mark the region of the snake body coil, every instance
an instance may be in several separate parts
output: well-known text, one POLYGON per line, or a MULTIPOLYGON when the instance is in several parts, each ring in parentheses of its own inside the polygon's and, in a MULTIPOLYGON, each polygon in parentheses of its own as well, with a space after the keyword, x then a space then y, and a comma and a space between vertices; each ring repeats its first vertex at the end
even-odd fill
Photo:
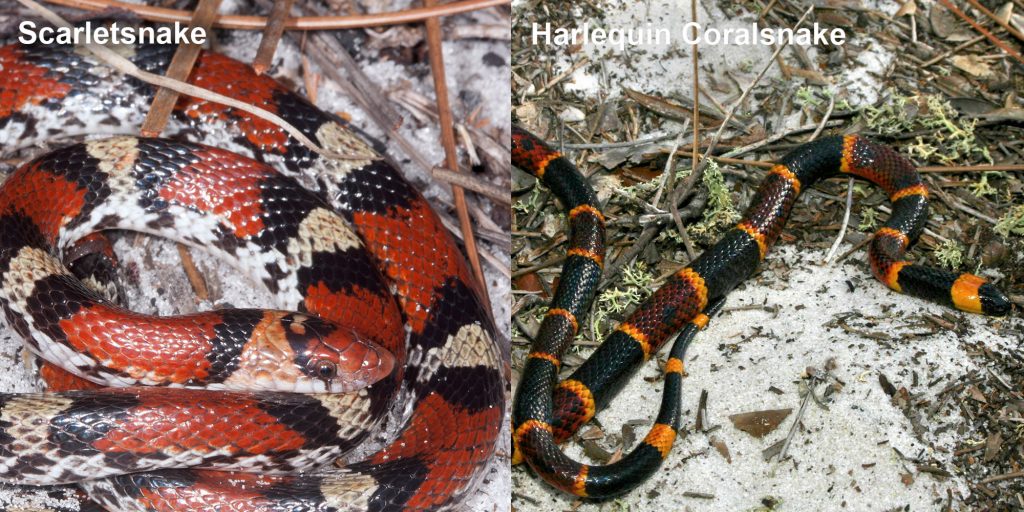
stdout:
MULTIPOLYGON (((248 66, 212 52, 201 53, 188 82, 275 112, 321 146, 353 158, 329 161, 301 146, 278 127, 242 112, 193 98, 180 98, 170 130, 184 137, 251 155, 255 160, 202 144, 121 136, 67 146, 22 166, 0 189, 0 301, 8 320, 33 352, 94 383, 123 387, 40 394, 0 394, 0 480, 25 484, 81 482, 93 498, 112 510, 318 510, 434 510, 454 506, 474 487, 493 451, 503 417, 504 389, 492 320, 458 247, 421 195, 388 163, 341 122, 266 76, 256 76, 248 66), (96 229, 131 229, 168 237, 222 256, 271 289, 283 310, 223 310, 182 317, 155 318, 126 311, 83 285, 63 264, 96 229), (316 469, 352 453, 344 468, 298 477, 293 473, 316 469), (384 416, 401 426, 393 438, 383 439, 379 427, 384 416)), ((113 72, 73 47, 0 46, 0 139, 7 149, 41 144, 56 136, 118 134, 135 132, 153 94, 152 87, 113 72)), ((163 74, 175 49, 168 46, 120 47, 139 68, 163 74)), ((46 366, 52 381, 94 387, 46 366)))
POLYGON ((540 476, 559 489, 580 496, 601 499, 626 493, 650 476, 669 453, 679 427, 679 401, 684 355, 688 343, 721 305, 726 295, 753 272, 777 239, 801 190, 838 173, 863 178, 882 187, 893 203, 891 216, 877 232, 868 249, 873 275, 894 290, 973 313, 1006 315, 1011 303, 1002 292, 976 275, 952 273, 903 261, 902 256, 924 229, 928 212, 927 190, 912 164, 891 149, 855 135, 822 138, 794 149, 769 171, 739 223, 687 267, 670 276, 664 285, 640 305, 575 372, 559 383, 558 374, 562 355, 579 329, 579 321, 589 307, 601 272, 604 250, 603 219, 590 186, 567 159, 524 130, 514 126, 511 143, 513 164, 535 175, 549 187, 567 208, 571 235, 561 282, 529 353, 513 406, 513 463, 524 461, 540 476), (681 331, 665 367, 665 388, 662 405, 654 426, 636 449, 614 464, 592 467, 569 458, 557 446, 585 423, 619 391, 628 377, 674 334, 681 331))

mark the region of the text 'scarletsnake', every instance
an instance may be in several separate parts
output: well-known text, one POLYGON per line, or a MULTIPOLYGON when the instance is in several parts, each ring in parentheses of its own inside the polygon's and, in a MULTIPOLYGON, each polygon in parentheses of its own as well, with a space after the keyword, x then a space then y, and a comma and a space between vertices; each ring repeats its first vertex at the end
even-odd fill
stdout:
MULTIPOLYGON (((276 113, 324 148, 349 158, 327 160, 293 140, 280 128, 244 112, 186 96, 178 101, 170 130, 176 140, 109 135, 137 133, 154 92, 152 86, 119 74, 73 46, 0 46, 0 139, 5 151, 53 142, 59 148, 19 167, 0 187, 0 301, 8 322, 33 353, 66 369, 44 366, 51 393, 0 395, 0 482, 39 485, 77 483, 108 510, 342 511, 434 510, 457 505, 478 480, 495 447, 504 414, 505 383, 492 319, 459 248, 419 192, 342 122, 270 78, 255 75, 248 65, 209 51, 200 55, 188 82, 276 113), (277 299, 276 310, 224 309, 178 317, 153 317, 131 312, 116 303, 93 272, 114 266, 94 231, 129 229, 168 238, 215 253, 270 289, 277 299), (62 139, 83 135, 87 141, 60 147, 62 139), (399 428, 388 438, 383 418, 399 428)), ((175 50, 174 46, 119 46, 117 50, 146 71, 163 74, 175 50)))
POLYGON ((928 212, 928 192, 913 164, 892 149, 856 135, 826 137, 801 145, 786 155, 766 175, 741 220, 713 246, 672 276, 617 327, 588 359, 563 381, 558 379, 562 355, 570 345, 592 300, 602 271, 604 255, 604 219, 592 188, 565 157, 525 130, 514 126, 511 143, 513 165, 534 174, 561 200, 568 214, 570 232, 566 260, 556 293, 532 345, 515 396, 512 413, 513 463, 525 462, 543 479, 565 492, 600 500, 629 492, 656 471, 670 451, 680 427, 680 398, 684 355, 690 341, 720 307, 728 293, 753 273, 781 232, 800 191, 823 179, 841 174, 863 178, 883 188, 892 203, 892 214, 870 243, 868 253, 873 275, 893 290, 973 313, 1006 315, 1012 305, 1001 291, 974 274, 950 272, 907 262, 902 257, 924 229, 928 212), (616 462, 602 466, 587 465, 571 459, 557 447, 612 399, 636 369, 678 332, 664 369, 663 401, 653 427, 635 449, 616 462))

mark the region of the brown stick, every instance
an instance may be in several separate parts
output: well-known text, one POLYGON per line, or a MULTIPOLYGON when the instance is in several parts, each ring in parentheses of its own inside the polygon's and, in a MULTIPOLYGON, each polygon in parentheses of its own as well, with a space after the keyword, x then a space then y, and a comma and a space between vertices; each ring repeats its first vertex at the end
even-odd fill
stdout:
MULTIPOLYGON (((972 173, 995 172, 1020 172, 1024 171, 1024 164, 1005 164, 1001 165, 980 165, 958 166, 922 166, 917 168, 918 172, 925 173, 972 173)), ((728 164, 752 166, 764 168, 772 168, 775 164, 765 161, 740 159, 724 157, 712 157, 717 161, 728 164)))
POLYGON ((990 165, 960 166, 925 166, 917 168, 919 172, 955 173, 993 172, 996 171, 1024 171, 1024 165, 1016 164, 1008 164, 1004 165, 990 165))
POLYGON ((1011 56, 1019 62, 1024 64, 1024 58, 1017 52, 1011 48, 999 38, 986 29, 958 8, 949 0, 939 0, 945 7, 970 25, 978 32, 986 37, 995 45, 1011 56))
MULTIPOLYGON (((162 133, 180 93, 161 86, 157 91, 146 117, 139 132, 146 137, 157 137, 162 133)), ((192 43, 183 43, 177 49, 165 75, 170 78, 181 81, 186 81, 202 47, 198 44, 192 43)), ((190 22, 190 28, 202 27, 207 34, 209 32, 221 0, 200 0, 198 5, 190 22)))
MULTIPOLYGON (((285 30, 324 30, 371 27, 418 22, 436 16, 447 16, 496 6, 509 4, 511 0, 465 0, 426 8, 419 8, 387 13, 347 16, 322 16, 291 18, 285 24, 285 30)), ((130 11, 144 20, 162 22, 189 22, 192 13, 187 11, 127 3, 116 0, 45 0, 49 3, 91 11, 101 11, 109 9, 120 9, 130 11)), ((253 30, 262 30, 267 23, 267 19, 259 16, 220 15, 215 18, 214 26, 221 28, 253 30)))
POLYGON ((984 484, 993 482, 1011 479, 1020 478, 1024 478, 1024 471, 1017 471, 989 477, 984 479, 979 483, 984 484))
POLYGON ((182 266, 198 300, 206 302, 209 298, 209 292, 204 278, 196 266, 187 247, 183 243, 176 244, 179 255, 182 262, 182 266))
POLYGON ((1024 34, 1014 28, 1000 18, 994 13, 981 4, 976 0, 967 0, 967 2, 990 18, 1012 35, 1018 39, 1024 42, 1024 34))
POLYGON ((433 176, 452 185, 478 193, 506 205, 511 205, 511 197, 509 191, 506 187, 500 187, 482 181, 474 177, 463 172, 458 172, 436 166, 432 171, 433 176))
MULTIPOLYGON (((357 159, 362 157, 341 154, 321 148, 302 132, 275 113, 254 106, 234 98, 175 79, 143 70, 130 60, 106 46, 88 42, 78 45, 90 52, 97 58, 116 70, 150 84, 172 89, 178 92, 241 110, 279 126, 295 139, 313 151, 327 157, 339 159, 357 159)), ((33 0, 17 0, 22 4, 36 12, 42 17, 55 26, 66 28, 73 27, 69 22, 48 8, 33 0)))
MULTIPOLYGON (((434 81, 439 118, 439 126, 442 144, 445 149, 447 169, 459 169, 453 123, 446 84, 440 24, 439 18, 433 17, 425 20, 426 38, 428 44, 429 60, 434 81)), ((479 283, 482 297, 487 308, 490 309, 486 281, 481 266, 463 188, 453 184, 451 188, 463 235, 467 254, 474 273, 479 283)), ((424 7, 432 7, 437 0, 424 0, 424 7)))
MULTIPOLYGON (((179 95, 176 91, 161 87, 157 91, 140 131, 143 136, 152 137, 159 136, 166 124, 179 95)), ((165 76, 182 81, 186 81, 201 49, 200 45, 192 43, 184 43, 177 48, 165 76)), ((185 244, 177 243, 177 248, 183 267, 196 296, 201 302, 209 299, 208 288, 203 277, 197 268, 185 244)), ((221 0, 200 0, 190 23, 190 28, 202 27, 208 34, 221 0)))
POLYGON ((280 40, 284 31, 285 25, 289 18, 293 0, 276 0, 272 6, 267 23, 263 31, 259 48, 252 64, 253 69, 257 75, 261 75, 269 69, 280 40))

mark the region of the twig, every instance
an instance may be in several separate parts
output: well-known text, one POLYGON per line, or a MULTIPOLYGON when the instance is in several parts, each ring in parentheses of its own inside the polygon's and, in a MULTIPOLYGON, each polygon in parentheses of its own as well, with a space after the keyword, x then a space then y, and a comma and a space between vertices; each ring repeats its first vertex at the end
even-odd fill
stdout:
POLYGON ((1007 172, 1019 172, 1024 171, 1024 165, 1020 164, 1008 164, 1004 165, 986 165, 964 166, 928 166, 918 167, 918 172, 955 173, 975 173, 1000 171, 1007 172))
MULTIPOLYGON (((814 396, 814 387, 819 382, 824 382, 825 376, 819 377, 816 372, 808 378, 807 391, 803 398, 799 409, 794 419, 794 421, 778 455, 778 461, 784 461, 789 447, 801 421, 808 403, 813 398, 818 401, 814 396)), ((829 370, 825 369, 826 374, 829 370)), ((829 366, 826 363, 826 368, 829 366)))
POLYGON ((643 251, 659 233, 660 229, 658 225, 651 225, 644 229, 633 245, 624 253, 607 267, 606 267, 599 289, 603 289, 616 278, 622 267, 643 251))
MULTIPOLYGON (((417 8, 394 12, 348 16, 319 16, 291 18, 285 24, 285 30, 333 30, 403 24, 422 21, 431 17, 452 15, 507 4, 511 0, 464 0, 430 7, 417 8)), ((127 10, 146 20, 160 22, 188 22, 191 16, 191 11, 180 10, 128 3, 116 0, 46 0, 50 3, 91 11, 103 11, 113 9, 127 10)), ((220 15, 215 20, 214 25, 220 28, 253 30, 262 30, 267 23, 267 18, 255 16, 220 15)))
POLYGON ((970 46, 971 46, 985 39, 984 35, 978 36, 959 45, 928 60, 920 65, 920 68, 926 68, 936 63, 945 59, 951 55, 955 54, 970 46))
MULTIPOLYGON (((290 11, 294 0, 276 0, 273 4, 261 38, 260 45, 252 64, 253 69, 257 75, 261 75, 270 68, 274 55, 284 31, 285 25, 289 18, 290 11)), ((316 97, 310 99, 315 102, 316 97)))
MULTIPOLYGON (((164 88, 159 88, 141 127, 140 131, 143 136, 156 137, 163 131, 179 96, 177 92, 164 88)), ((200 45, 192 43, 184 43, 177 48, 166 73, 167 77, 176 80, 186 80, 189 75, 201 49, 200 45)), ((187 247, 181 243, 176 243, 177 248, 183 268, 197 298, 201 301, 209 300, 208 288, 204 278, 196 266, 187 247)), ((202 27, 208 34, 221 0, 200 0, 190 23, 190 28, 202 27)))
POLYGON ((874 236, 868 236, 863 238, 860 242, 856 244, 847 251, 836 260, 836 263, 840 263, 872 240, 874 236))
POLYGON ((603 143, 596 143, 574 144, 566 143, 562 146, 567 149, 579 150, 583 150, 587 149, 596 150, 612 149, 633 147, 662 141, 681 136, 682 132, 677 134, 666 134, 630 141, 603 143))
POLYGON ((533 94, 538 96, 569 76, 578 69, 589 62, 589 58, 583 57, 568 69, 550 80, 533 94))
MULTIPOLYGON (((314 143, 299 130, 277 115, 221 94, 186 83, 142 70, 130 61, 107 47, 92 43, 80 45, 91 52, 99 59, 123 74, 132 76, 144 82, 173 90, 180 93, 218 103, 241 110, 279 126, 295 139, 313 151, 326 157, 346 160, 366 158, 358 155, 343 155, 324 149, 314 143)), ((32 0, 17 0, 37 13, 53 25, 71 29, 72 25, 51 10, 32 0)))
POLYGON ((184 269, 187 277, 196 295, 196 298, 204 302, 209 300, 209 294, 205 280, 197 268, 186 246, 179 243, 177 249, 184 269))
MULTIPOLYGON (((700 137, 700 109, 699 66, 699 49, 694 36, 694 42, 691 47, 692 57, 693 102, 694 108, 692 109, 693 139, 691 157, 691 167, 695 172, 700 163, 699 157, 700 137)), ((677 200, 679 196, 675 195, 674 185, 668 206, 674 222, 687 253, 691 261, 697 258, 697 253, 679 214, 677 200)), ((691 1, 691 20, 694 24, 693 30, 695 37, 698 30, 697 25, 697 1, 691 1)), ((728 115, 721 125, 720 129, 728 124, 730 117, 728 115)), ((670 173, 669 179, 673 181, 674 173, 670 173)))
POLYGON ((1023 34, 1003 20, 998 16, 976 0, 967 0, 967 2, 990 18, 1012 35, 1018 39, 1024 42, 1024 34, 1023 34))
MULTIPOLYGON (((381 90, 379 85, 366 76, 345 47, 331 33, 317 32, 306 38, 294 33, 288 34, 294 42, 306 48, 309 53, 319 64, 322 71, 344 90, 347 95, 360 105, 376 124, 400 145, 407 154, 425 171, 429 171, 431 167, 425 158, 408 149, 412 146, 401 137, 396 137, 397 129, 401 124, 403 118, 387 100, 388 96, 381 90), (304 40, 308 40, 308 45, 301 44, 304 40), (346 76, 342 76, 342 70, 346 76)), ((307 2, 302 7, 315 14, 322 15, 329 12, 326 7, 322 7, 313 2, 307 2)), ((260 5, 267 6, 271 5, 271 0, 259 0, 260 5)))
POLYGON ((970 25, 978 32, 986 37, 995 45, 1011 56, 1019 62, 1024 64, 1024 58, 1017 52, 1008 46, 1000 39, 967 15, 948 0, 938 0, 941 4, 970 25))
MULTIPOLYGON (((788 45, 784 43, 776 49, 772 57, 768 59, 758 74, 748 87, 744 89, 740 97, 731 106, 725 120, 719 127, 708 146, 704 154, 704 158, 709 157, 720 139, 729 120, 733 118, 737 109, 743 104, 746 98, 763 77, 771 66, 775 59, 788 45)), ((814 4, 811 4, 791 29, 795 31, 814 10, 814 4)))
POLYGON ((854 187, 854 178, 850 177, 848 181, 848 187, 846 199, 845 208, 843 219, 839 232, 824 260, 823 264, 829 264, 832 260, 845 236, 848 226, 851 212, 854 187))
MULTIPOLYGON (((511 280, 512 276, 508 262, 503 262, 496 256, 492 254, 483 247, 478 247, 479 254, 489 263, 491 263, 492 267, 508 279, 511 280)), ((453 220, 446 216, 439 216, 442 223, 448 231, 452 233, 457 239, 462 240, 462 233, 453 220)), ((507 240, 505 240, 506 248, 504 254, 508 254, 509 250, 507 240)))
POLYGON ((1024 471, 1018 471, 992 476, 984 479, 980 481, 981 484, 985 484, 994 482, 999 481, 1024 477, 1024 471))
MULTIPOLYGON (((439 119, 439 126, 442 144, 445 150, 447 167, 456 171, 459 167, 455 140, 454 127, 451 113, 445 76, 440 22, 439 18, 429 18, 425 21, 426 37, 428 45, 429 60, 434 81, 439 119)), ((463 235, 466 250, 471 266, 481 288, 486 307, 490 310, 486 279, 480 264, 480 260, 466 202, 464 188, 453 183, 451 188, 463 235)), ((434 6, 437 0, 424 0, 424 6, 434 6)))
POLYGON ((485 182, 463 172, 455 172, 445 168, 435 167, 432 172, 434 177, 464 189, 473 191, 506 205, 511 205, 511 197, 507 188, 493 185, 485 182))
MULTIPOLYGON (((817 130, 819 126, 830 127, 841 125, 843 120, 831 120, 822 124, 818 123, 808 124, 794 128, 790 130, 777 133, 759 141, 733 149, 725 153, 718 158, 736 157, 745 154, 792 135, 811 130, 817 130)), ((767 167, 771 167, 775 164, 765 162, 763 165, 767 167)))
POLYGON ((684 123, 683 129, 678 134, 671 150, 668 156, 659 185, 651 201, 652 205, 657 209, 661 200, 661 196, 666 186, 671 187, 674 180, 674 158, 680 146, 686 130, 690 121, 688 118, 684 123))
MULTIPOLYGON (((692 76, 694 96, 693 100, 694 106, 692 111, 693 119, 693 133, 692 166, 695 170, 699 164, 700 128, 700 105, 699 82, 699 48, 697 42, 698 23, 697 20, 697 1, 691 1, 691 20, 694 24, 693 28, 694 42, 691 46, 692 60, 692 76)), ((729 114, 718 130, 722 131, 731 115, 729 114)))
POLYGON ((835 102, 835 98, 832 94, 829 98, 829 103, 826 111, 823 116, 821 121, 813 133, 807 141, 812 141, 816 139, 821 133, 825 127, 830 118, 834 108, 835 102))
MULTIPOLYGON (((683 199, 701 177, 706 166, 708 157, 712 154, 728 123, 734 117, 736 112, 756 85, 761 80, 776 58, 787 45, 780 45, 775 51, 772 57, 768 59, 751 84, 743 90, 740 97, 733 103, 723 122, 719 127, 709 143, 702 159, 701 165, 694 167, 694 171, 677 191, 673 201, 677 202, 683 199)), ((792 28, 794 32, 814 10, 814 6, 812 3, 792 28)))
MULTIPOLYGON (((158 137, 163 130, 179 97, 178 93, 168 88, 160 87, 156 93, 140 130, 141 134, 146 137, 158 137)), ((189 42, 183 44, 178 47, 165 74, 170 79, 182 81, 187 79, 202 48, 201 45, 189 42)), ((221 0, 200 0, 190 24, 190 28, 201 27, 208 34, 221 0)))

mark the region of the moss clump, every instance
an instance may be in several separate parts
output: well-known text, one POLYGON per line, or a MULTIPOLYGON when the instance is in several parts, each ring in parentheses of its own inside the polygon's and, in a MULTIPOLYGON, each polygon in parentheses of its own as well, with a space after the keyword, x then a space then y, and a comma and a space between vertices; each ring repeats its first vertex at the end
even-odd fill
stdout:
POLYGON ((730 227, 741 217, 735 208, 728 188, 717 162, 710 160, 702 178, 702 184, 708 189, 708 202, 701 221, 688 227, 688 232, 690 236, 704 243, 709 243, 716 239, 723 228, 730 227))
POLYGON ((612 314, 622 313, 640 303, 652 293, 651 286, 654 278, 643 261, 636 261, 622 268, 622 276, 619 284, 600 293, 595 301, 594 311, 591 317, 591 330, 595 338, 599 340, 605 338, 600 328, 612 314))
POLYGON ((963 262, 963 246, 958 242, 951 240, 946 240, 939 248, 934 251, 935 258, 944 266, 952 270, 959 269, 963 262))
POLYGON ((1011 235, 1024 236, 1024 205, 1017 205, 1000 218, 997 223, 993 228, 995 232, 1004 238, 1009 238, 1011 235))
POLYGON ((861 114, 861 120, 871 129, 883 136, 891 136, 916 131, 929 131, 928 141, 922 136, 915 137, 915 142, 907 146, 910 154, 922 160, 934 161, 946 165, 964 161, 981 160, 992 163, 987 147, 978 145, 974 133, 976 120, 960 119, 959 114, 948 101, 937 95, 925 95, 903 96, 890 90, 888 99, 879 107, 872 106, 866 107, 861 114))

